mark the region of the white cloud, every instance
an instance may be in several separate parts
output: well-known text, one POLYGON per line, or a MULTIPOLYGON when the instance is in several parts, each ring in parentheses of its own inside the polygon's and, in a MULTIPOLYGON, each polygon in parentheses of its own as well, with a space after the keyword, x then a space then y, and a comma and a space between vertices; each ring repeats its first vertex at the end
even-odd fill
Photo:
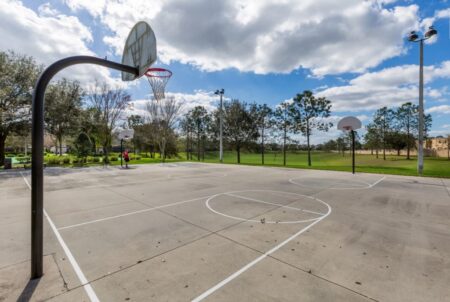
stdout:
POLYGON ((203 70, 212 71, 230 68, 236 68, 241 71, 250 71, 263 74, 273 72, 288 73, 300 67, 309 69, 317 76, 349 72, 362 72, 404 52, 404 36, 408 30, 418 27, 418 7, 414 5, 386 8, 385 5, 394 1, 328 0, 285 0, 281 1, 259 0, 227 0, 221 1, 199 0, 192 1, 174 0, 147 1, 143 0, 103 0, 99 1, 85 0, 64 0, 72 10, 86 9, 92 16, 96 17, 113 32, 112 36, 105 37, 104 41, 115 49, 116 54, 120 54, 126 37, 133 24, 140 20, 148 21, 155 31, 158 41, 159 59, 165 63, 175 60, 180 62, 193 64, 203 70))
POLYGON ((443 137, 450 135, 450 131, 448 130, 433 130, 429 131, 429 136, 433 137, 440 136, 445 136, 443 137))
POLYGON ((38 11, 40 16, 56 16, 60 14, 60 12, 56 9, 52 7, 50 3, 45 3, 38 7, 38 11))
MULTIPOLYGON (((185 114, 190 110, 197 106, 203 106, 210 112, 216 109, 219 101, 219 97, 212 92, 203 91, 199 90, 192 94, 165 92, 166 99, 172 97, 179 102, 183 103, 181 114, 185 114)), ((143 99, 132 101, 133 105, 133 110, 127 110, 128 115, 134 114, 135 115, 147 116, 146 105, 149 102, 150 98, 148 99, 143 99)))
MULTIPOLYGON (((20 1, 12 0, 2 0, 0 4, 0 50, 5 51, 10 49, 20 53, 32 56, 36 59, 38 63, 48 65, 60 59, 74 55, 91 55, 96 56, 96 54, 88 48, 88 44, 93 41, 93 37, 89 28, 84 25, 77 17, 61 14, 47 3, 39 7, 39 15, 32 10, 24 6, 20 1)), ((112 83, 114 83, 108 70, 102 67, 98 67, 86 65, 70 67, 59 75, 87 83, 92 82, 95 78, 112 83)))
MULTIPOLYGON (((386 68, 379 71, 367 73, 350 80, 348 85, 333 87, 320 91, 317 95, 326 97, 332 101, 333 105, 332 111, 349 111, 356 112, 377 109, 383 106, 394 106, 399 105, 405 102, 416 102, 418 95, 418 86, 417 88, 419 66, 415 65, 404 65, 395 67, 386 68)), ((426 66, 424 71, 425 75, 425 83, 430 83, 437 78, 450 78, 450 61, 446 61, 438 66, 426 66)), ((436 99, 440 98, 447 93, 447 87, 440 89, 425 88, 425 97, 432 99, 436 99)))
POLYGON ((102 14, 104 10, 106 5, 106 1, 104 0, 74 0, 76 1, 70 0, 64 0, 64 1, 68 6, 68 7, 74 11, 77 11, 82 9, 86 9, 92 15, 96 17, 101 15, 102 14))
POLYGON ((438 105, 440 106, 435 106, 427 109, 426 112, 429 113, 446 114, 450 114, 450 105, 438 105))

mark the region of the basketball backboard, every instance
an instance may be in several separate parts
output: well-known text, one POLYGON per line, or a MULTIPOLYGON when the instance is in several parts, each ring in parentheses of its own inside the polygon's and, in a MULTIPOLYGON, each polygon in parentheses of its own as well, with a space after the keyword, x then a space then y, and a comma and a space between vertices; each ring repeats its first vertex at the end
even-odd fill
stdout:
POLYGON ((343 118, 339 121, 337 126, 338 130, 347 131, 360 129, 362 126, 362 125, 361 121, 357 118, 352 116, 348 116, 343 118))
POLYGON ((156 37, 149 24, 143 21, 139 21, 132 29, 126 41, 123 53, 122 64, 139 68, 139 72, 138 76, 126 72, 122 72, 122 81, 131 81, 144 75, 152 64, 156 61, 157 57, 156 37))
POLYGON ((134 135, 134 129, 123 129, 118 132, 118 138, 121 140, 125 140, 132 139, 134 135))

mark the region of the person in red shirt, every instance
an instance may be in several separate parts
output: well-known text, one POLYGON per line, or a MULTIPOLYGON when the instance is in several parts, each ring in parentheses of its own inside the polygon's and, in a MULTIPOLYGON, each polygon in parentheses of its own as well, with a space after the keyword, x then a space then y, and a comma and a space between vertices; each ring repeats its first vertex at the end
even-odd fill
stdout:
POLYGON ((128 163, 130 160, 129 154, 128 150, 125 150, 123 154, 123 159, 125 160, 126 168, 128 168, 128 163))

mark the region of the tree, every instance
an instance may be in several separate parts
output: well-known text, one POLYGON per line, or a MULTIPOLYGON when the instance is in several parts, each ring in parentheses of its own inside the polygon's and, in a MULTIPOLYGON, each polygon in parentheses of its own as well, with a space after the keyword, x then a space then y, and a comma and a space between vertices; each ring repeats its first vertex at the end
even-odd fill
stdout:
POLYGON ((394 112, 386 107, 382 107, 375 112, 374 117, 373 124, 381 139, 383 150, 383 160, 386 160, 386 149, 388 145, 388 133, 392 130, 394 121, 394 112))
POLYGON ((340 151, 338 147, 337 141, 336 141, 332 139, 323 144, 322 149, 329 152, 334 150, 338 150, 340 151))
POLYGON ((380 133, 377 128, 378 127, 374 124, 370 124, 366 126, 367 131, 364 137, 365 143, 366 148, 370 148, 373 155, 373 150, 375 149, 376 154, 376 158, 378 158, 379 150, 382 141, 380 133))
MULTIPOLYGON (((410 101, 401 105, 395 112, 395 129, 399 131, 403 131, 406 135, 407 139, 406 140, 407 155, 407 159, 410 159, 410 152, 411 146, 413 146, 418 135, 418 128, 419 118, 418 109, 418 105, 412 104, 410 101)), ((431 127, 432 119, 431 114, 424 114, 424 132, 427 133, 431 127)))
POLYGON ((234 146, 237 153, 237 162, 240 163, 241 148, 246 144, 257 139, 258 135, 257 127, 249 111, 247 104, 236 99, 228 102, 224 102, 224 135, 230 140, 232 145, 234 146))
MULTIPOLYGON (((211 118, 208 113, 206 109, 202 106, 197 106, 190 110, 187 114, 192 121, 193 129, 196 135, 197 141, 197 160, 200 160, 201 149, 200 145, 202 140, 204 140, 206 134, 205 133, 210 122, 211 118)), ((204 153, 204 145, 203 143, 203 155, 204 153)))
POLYGON ((255 118, 255 122, 260 132, 261 144, 261 159, 262 165, 264 165, 265 145, 265 130, 273 125, 273 112, 271 108, 266 104, 259 105, 255 104, 250 105, 250 110, 255 118))
POLYGON ((292 109, 292 113, 296 122, 297 129, 300 130, 307 139, 308 159, 308 166, 311 166, 311 153, 310 138, 313 129, 321 131, 328 131, 328 129, 334 125, 330 122, 328 122, 324 119, 330 116, 331 102, 324 97, 316 98, 311 91, 305 90, 304 92, 295 96, 292 109))
POLYGON ((147 101, 146 109, 149 115, 150 123, 154 124, 157 130, 155 134, 158 144, 161 156, 163 162, 165 162, 166 156, 166 147, 168 146, 168 142, 175 139, 174 127, 178 119, 179 113, 182 107, 182 103, 176 101, 173 97, 160 100, 147 101))
POLYGON ((346 142, 344 134, 340 134, 342 135, 336 140, 337 147, 339 152, 341 152, 343 157, 345 154, 346 146, 346 142))
POLYGON ((92 148, 92 143, 89 137, 86 133, 82 132, 77 136, 77 137, 74 142, 75 152, 76 150, 77 157, 82 159, 81 164, 85 163, 86 161, 86 157, 91 154, 92 148))
POLYGON ((397 151, 397 156, 400 156, 400 152, 406 147, 410 144, 411 138, 411 137, 404 133, 397 131, 392 131, 387 134, 387 141, 390 146, 397 151))
POLYGON ((180 126, 186 137, 186 159, 188 160, 192 160, 192 135, 194 127, 194 123, 191 116, 188 114, 180 121, 180 126))
POLYGON ((134 130, 134 134, 132 140, 133 146, 136 153, 136 150, 141 150, 144 144, 145 138, 144 134, 143 136, 143 131, 140 131, 145 122, 145 118, 140 115, 130 115, 127 119, 127 126, 123 127, 124 128, 132 129, 134 130))
POLYGON ((283 134, 283 149, 282 147, 283 155, 283 165, 286 166, 286 160, 287 142, 289 138, 287 134, 295 129, 295 123, 293 117, 291 113, 292 109, 292 105, 289 101, 285 101, 278 105, 274 113, 274 122, 277 127, 283 134))
POLYGON ((106 84, 107 83, 99 84, 97 81, 94 86, 88 94, 87 97, 88 108, 92 110, 96 123, 99 139, 103 149, 104 157, 104 163, 108 165, 109 161, 108 155, 112 140, 112 130, 115 128, 130 100, 130 95, 121 89, 113 89, 106 84))
POLYGON ((81 110, 83 92, 79 83, 69 81, 66 79, 62 79, 48 88, 45 99, 45 123, 47 132, 53 135, 59 144, 59 152, 62 156, 62 142, 64 137, 69 134, 74 133, 78 130, 79 126, 78 124, 81 110))
POLYGON ((29 128, 31 116, 30 112, 31 106, 32 89, 42 68, 35 63, 34 58, 17 54, 11 51, 5 52, 0 51, 0 166, 4 165, 5 153, 5 142, 7 137, 11 134, 24 135, 29 128))
POLYGON ((157 138, 158 136, 157 132, 159 131, 159 126, 155 123, 150 122, 146 122, 141 125, 137 125, 133 127, 135 131, 134 135, 137 139, 136 143, 138 144, 137 146, 143 150, 150 152, 150 157, 153 158, 155 157, 155 152, 159 151, 158 146, 158 142, 157 138))
POLYGON ((96 109, 91 107, 91 108, 82 109, 79 113, 79 119, 78 124, 79 128, 79 132, 83 132, 87 134, 91 141, 92 147, 92 151, 95 155, 97 152, 97 142, 100 141, 100 132, 98 127, 98 122, 97 118, 99 115, 96 109))

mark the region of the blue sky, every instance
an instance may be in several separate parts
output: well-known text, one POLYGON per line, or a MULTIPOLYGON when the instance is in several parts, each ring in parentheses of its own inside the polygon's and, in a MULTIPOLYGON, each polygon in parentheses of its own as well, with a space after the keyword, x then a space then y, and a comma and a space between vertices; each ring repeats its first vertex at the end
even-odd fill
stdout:
MULTIPOLYGON (((445 0, 412 1, 378 0, 369 1, 355 0, 290 0, 276 1, 228 0, 220 1, 198 0, 187 1, 175 0, 123 0, 119 1, 101 0, 21 1, 1 0, 0 5, 0 50, 10 49, 35 56, 38 62, 48 64, 66 56, 85 54, 108 58, 120 62, 124 40, 134 23, 141 20, 147 21, 154 29, 158 42, 158 60, 156 65, 170 69, 174 74, 167 88, 168 94, 184 101, 187 109, 200 103, 212 109, 218 102, 212 91, 224 87, 226 96, 250 102, 267 103, 274 106, 293 97, 296 93, 308 89, 328 98, 333 102, 332 122, 346 115, 357 115, 365 124, 369 122, 374 110, 383 106, 394 107, 407 101, 417 102, 418 62, 418 45, 407 42, 404 37, 412 29, 424 31, 432 23, 439 32, 438 38, 427 43, 425 50, 426 94, 426 110, 433 115, 432 135, 450 134, 450 14, 449 3, 445 0)), ((123 86, 117 73, 93 66, 72 67, 61 75, 78 80, 87 86, 95 79, 126 87, 132 95, 137 113, 141 112, 149 97, 149 86, 145 79, 123 86)), ((335 128, 328 133, 316 133, 314 141, 318 142, 337 137, 340 133, 335 128)))

